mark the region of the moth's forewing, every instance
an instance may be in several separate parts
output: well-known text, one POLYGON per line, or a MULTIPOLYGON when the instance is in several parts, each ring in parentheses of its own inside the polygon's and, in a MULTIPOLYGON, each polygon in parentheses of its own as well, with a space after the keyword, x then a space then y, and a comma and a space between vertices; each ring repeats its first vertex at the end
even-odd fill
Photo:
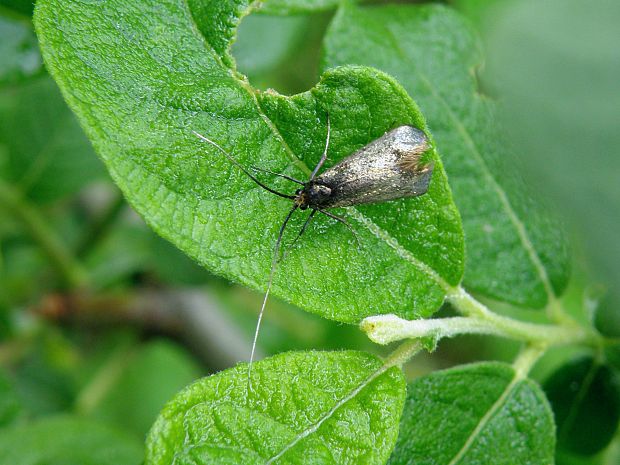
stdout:
POLYGON ((315 182, 329 187, 333 194, 321 204, 321 208, 343 207, 365 203, 376 203, 406 197, 418 196, 426 193, 432 173, 432 164, 420 166, 420 157, 429 147, 428 139, 422 131, 410 126, 400 126, 365 146, 315 178, 315 182))

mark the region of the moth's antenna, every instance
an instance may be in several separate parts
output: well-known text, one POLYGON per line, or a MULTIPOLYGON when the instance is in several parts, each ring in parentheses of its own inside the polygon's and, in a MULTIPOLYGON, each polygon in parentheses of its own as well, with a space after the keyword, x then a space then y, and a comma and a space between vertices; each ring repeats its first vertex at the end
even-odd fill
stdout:
POLYGON ((329 114, 327 114, 327 132, 326 143, 324 151, 320 160, 314 169, 310 177, 310 181, 313 180, 316 175, 326 160, 330 141, 331 130, 329 114))
POLYGON ((264 189, 272 193, 281 197, 293 200, 295 199, 295 196, 285 194, 277 191, 267 186, 259 180, 253 175, 240 163, 220 146, 220 145, 195 131, 192 131, 197 137, 206 142, 217 148, 228 160, 236 166, 251 179, 257 184, 264 189))
POLYGON ((305 185, 305 183, 301 181, 286 175, 279 173, 274 172, 270 170, 253 166, 249 168, 255 171, 259 171, 283 178, 301 185, 305 185))
POLYGON ((278 257, 284 231, 288 222, 299 205, 295 204, 287 215, 280 228, 277 240, 274 248, 274 252, 272 260, 270 273, 267 287, 259 314, 255 331, 248 368, 248 391, 251 390, 251 372, 260 328, 267 301, 271 288, 278 261, 278 257))

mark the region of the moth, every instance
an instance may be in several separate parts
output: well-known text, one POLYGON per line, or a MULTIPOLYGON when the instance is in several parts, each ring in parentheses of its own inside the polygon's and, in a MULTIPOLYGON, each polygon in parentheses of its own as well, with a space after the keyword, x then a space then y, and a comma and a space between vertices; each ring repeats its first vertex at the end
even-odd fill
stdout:
POLYGON ((326 170, 322 174, 318 174, 327 159, 331 134, 331 124, 327 116, 327 136, 324 150, 320 159, 307 181, 302 181, 286 175, 255 167, 246 168, 216 142, 194 131, 197 137, 213 146, 253 181, 262 188, 276 195, 292 201, 292 206, 281 225, 275 244, 269 279, 259 315, 253 342, 248 371, 248 382, 250 382, 251 368, 254 357, 260 327, 279 257, 283 234, 290 219, 296 210, 310 210, 310 213, 295 239, 293 244, 301 237, 316 214, 320 213, 341 223, 351 230, 356 237, 354 229, 345 219, 328 211, 332 208, 353 206, 362 204, 383 202, 402 198, 419 196, 427 193, 433 170, 433 163, 421 164, 421 155, 430 148, 429 140, 422 131, 412 126, 406 125, 399 126, 366 145, 326 170), (249 171, 263 172, 286 179, 301 186, 292 194, 282 193, 266 185, 249 171))

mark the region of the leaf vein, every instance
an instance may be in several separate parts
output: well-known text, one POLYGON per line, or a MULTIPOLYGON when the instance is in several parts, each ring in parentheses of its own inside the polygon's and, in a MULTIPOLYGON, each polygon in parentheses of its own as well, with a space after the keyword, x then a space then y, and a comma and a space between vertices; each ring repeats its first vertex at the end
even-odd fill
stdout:
POLYGON ((468 451, 481 432, 491 420, 492 418, 503 405, 508 397, 513 391, 515 387, 521 380, 521 377, 516 371, 514 376, 501 395, 494 403, 491 407, 480 420, 461 448, 453 458, 447 465, 456 465, 464 456, 468 451))
MULTIPOLYGON (((483 174, 497 195, 509 219, 515 228, 518 236, 526 251, 530 260, 536 271, 543 285, 550 304, 557 299, 549 278, 548 274, 530 238, 524 225, 515 212, 505 191, 499 184, 489 169, 480 151, 468 130, 456 116, 453 109, 432 84, 425 74, 416 68, 415 74, 427 88, 434 99, 440 103, 446 110, 448 116, 453 123, 458 132, 471 153, 479 163, 483 174)), ((390 38, 393 46, 404 60, 408 58, 395 36, 393 31, 389 27, 384 27, 390 38)), ((410 62, 415 62, 415 60, 406 60, 410 62)))
POLYGON ((302 440, 318 430, 322 424, 334 415, 336 411, 350 400, 352 399, 377 378, 387 371, 387 370, 395 365, 391 360, 387 360, 384 364, 362 381, 363 382, 339 401, 319 419, 313 424, 295 436, 290 442, 283 446, 281 451, 266 461, 264 465, 270 465, 280 458, 302 440))

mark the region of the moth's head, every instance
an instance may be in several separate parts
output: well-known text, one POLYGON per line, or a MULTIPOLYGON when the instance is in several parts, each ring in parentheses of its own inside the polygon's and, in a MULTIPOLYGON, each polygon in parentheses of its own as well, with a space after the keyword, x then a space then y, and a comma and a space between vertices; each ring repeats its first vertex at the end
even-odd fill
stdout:
POLYGON ((330 198, 332 194, 332 190, 327 186, 313 182, 308 182, 303 188, 296 191, 296 199, 295 201, 301 210, 304 210, 310 207, 320 207, 324 202, 330 198))

